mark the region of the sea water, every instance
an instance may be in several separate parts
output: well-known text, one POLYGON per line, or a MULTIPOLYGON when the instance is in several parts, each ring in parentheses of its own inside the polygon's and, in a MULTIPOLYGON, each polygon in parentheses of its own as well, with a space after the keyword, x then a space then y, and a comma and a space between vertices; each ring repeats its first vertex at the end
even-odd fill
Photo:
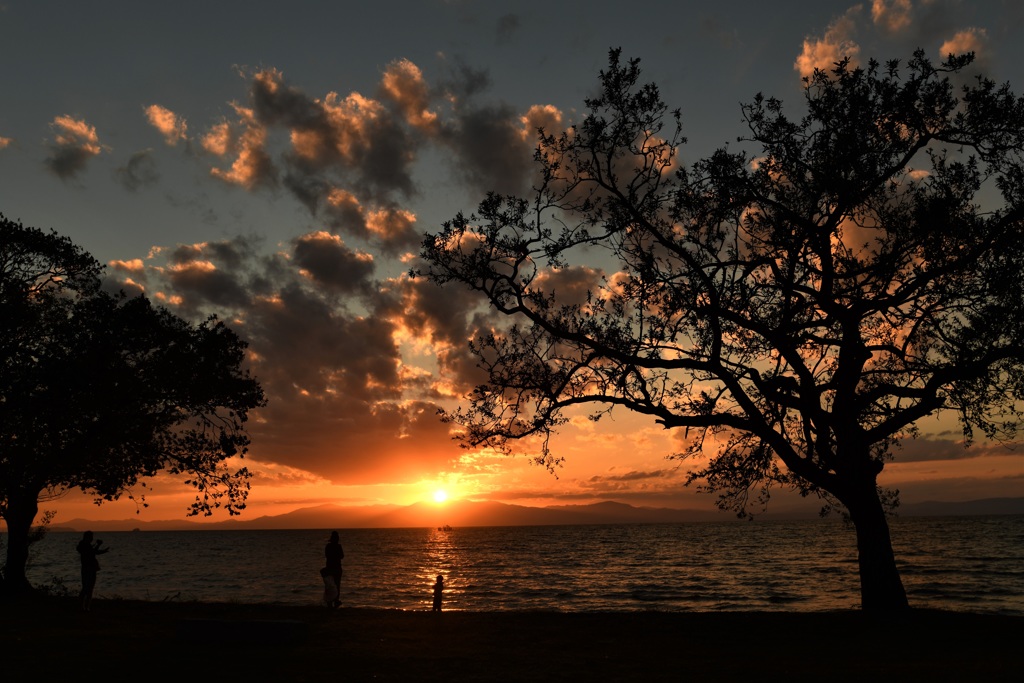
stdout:
MULTIPOLYGON (((428 610, 437 574, 445 576, 444 606, 453 610, 663 611, 822 610, 858 608, 860 599, 854 529, 838 520, 803 520, 675 524, 339 530, 345 554, 342 593, 343 607, 428 610)), ((96 590, 97 599, 187 600, 318 605, 324 588, 319 574, 329 530, 112 531, 96 534, 112 551, 99 557, 102 566, 96 590)), ((895 519, 890 526, 899 567, 912 606, 1024 615, 1024 516, 895 519)), ((80 533, 52 532, 32 548, 28 575, 33 584, 76 593, 80 585, 77 545, 80 533)))

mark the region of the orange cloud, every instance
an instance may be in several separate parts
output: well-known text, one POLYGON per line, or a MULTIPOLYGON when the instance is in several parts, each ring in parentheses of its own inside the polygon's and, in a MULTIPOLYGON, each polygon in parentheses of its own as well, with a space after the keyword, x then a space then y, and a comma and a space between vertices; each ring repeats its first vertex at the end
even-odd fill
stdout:
POLYGON ((0 136, 0 150, 2 150, 9 146, 13 141, 11 138, 4 137, 0 136))
POLYGON ((55 132, 55 137, 51 145, 51 154, 45 162, 51 171, 62 179, 68 179, 83 171, 88 160, 100 154, 104 148, 100 143, 95 127, 88 124, 83 120, 64 115, 56 117, 50 125, 55 132))
POLYGON ((978 55, 984 52, 985 46, 987 39, 987 33, 985 29, 972 27, 958 32, 950 39, 943 42, 939 50, 941 58, 945 59, 950 55, 959 55, 972 52, 978 55))
POLYGON ((382 94, 397 103, 411 126, 426 131, 436 131, 438 120, 437 114, 428 110, 429 93, 420 68, 407 59, 400 59, 389 64, 382 78, 381 87, 382 94))
MULTIPOLYGON (((231 184, 238 185, 247 189, 252 189, 259 185, 273 184, 273 165, 269 156, 265 150, 267 131, 257 120, 252 110, 236 104, 233 106, 240 119, 238 125, 244 130, 237 139, 229 139, 225 150, 237 149, 237 156, 229 169, 211 168, 211 175, 231 184)), ((205 137, 203 143, 206 149, 221 149, 222 139, 217 137, 208 145, 205 137)), ((217 134, 223 135, 223 131, 218 129, 217 134)))
POLYGON ((588 266, 570 266, 554 270, 541 270, 531 284, 529 290, 535 292, 556 293, 559 304, 584 306, 588 300, 602 288, 602 271, 588 266))
POLYGON ((415 230, 416 215, 410 211, 399 209, 383 209, 370 212, 367 217, 366 225, 368 230, 388 243, 411 233, 415 230))
POLYGON ((137 258, 129 260, 111 260, 108 265, 117 270, 134 274, 139 274, 144 273, 145 267, 142 259, 137 258))
POLYGON ((855 5, 830 25, 821 39, 807 39, 803 40, 803 49, 793 66, 804 79, 810 77, 815 69, 830 70, 834 64, 845 58, 850 58, 852 64, 856 64, 860 49, 858 44, 852 38, 856 29, 856 19, 862 8, 860 5, 855 5))
POLYGON ((523 129, 521 134, 524 141, 529 142, 536 141, 538 130, 542 129, 549 134, 555 134, 563 130, 563 116, 561 111, 553 105, 533 105, 521 119, 523 129))
POLYGON ((185 120, 161 105, 153 104, 144 109, 148 122, 162 134, 167 144, 174 147, 179 141, 187 140, 187 124, 185 120))
POLYGON ((874 24, 881 27, 890 32, 898 32, 909 26, 911 22, 911 0, 873 0, 871 12, 874 24))
POLYGON ((70 116, 57 116, 50 126, 58 131, 55 139, 58 145, 75 145, 87 151, 93 155, 97 155, 101 152, 101 148, 95 127, 88 124, 83 120, 75 119, 70 116))
POLYGON ((367 146, 375 121, 384 115, 382 103, 354 92, 343 99, 336 93, 330 92, 324 102, 324 107, 335 135, 335 149, 345 160, 353 160, 358 151, 367 146))
POLYGON ((229 122, 224 121, 214 125, 201 139, 201 146, 208 152, 217 156, 225 156, 228 152, 231 141, 231 134, 229 122))

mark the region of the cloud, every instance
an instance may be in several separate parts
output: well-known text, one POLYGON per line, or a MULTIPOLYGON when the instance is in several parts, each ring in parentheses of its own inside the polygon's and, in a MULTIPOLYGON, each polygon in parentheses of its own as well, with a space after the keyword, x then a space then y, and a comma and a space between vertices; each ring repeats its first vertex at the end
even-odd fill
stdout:
POLYGON ((105 149, 100 143, 95 127, 87 124, 84 120, 65 115, 56 117, 50 125, 54 132, 54 138, 50 143, 50 154, 44 162, 48 169, 63 180, 71 179, 85 170, 88 160, 98 155, 105 149))
POLYGON ((137 277, 145 277, 145 265, 142 259, 137 258, 128 260, 112 260, 107 264, 115 270, 127 273, 137 277))
POLYGON ((496 31, 497 40, 499 44, 505 44, 511 41, 518 32, 521 26, 520 20, 518 16, 510 13, 502 16, 497 20, 496 31))
POLYGON ((976 68, 986 68, 988 60, 988 35, 985 29, 972 27, 957 32, 953 37, 943 42, 939 49, 939 56, 943 61, 951 55, 959 55, 973 52, 975 56, 975 61, 973 65, 976 68))
MULTIPOLYGON (((286 161, 294 181, 303 176, 314 176, 324 181, 323 174, 337 174, 363 200, 386 201, 395 193, 410 197, 414 192, 410 166, 415 157, 416 141, 402 125, 402 121, 383 103, 355 92, 343 97, 331 91, 322 99, 311 98, 300 90, 287 84, 279 71, 269 68, 254 75, 250 90, 253 113, 261 125, 285 127, 290 132, 291 154, 286 161)), ((398 62, 386 71, 382 88, 407 116, 428 127, 432 115, 420 104, 426 104, 417 88, 419 81, 418 69, 409 62, 398 62)))
MULTIPOLYGON (((260 241, 254 238, 237 237, 233 239, 177 246, 173 249, 153 249, 147 260, 153 262, 147 268, 148 275, 159 284, 154 289, 174 305, 179 313, 188 317, 201 318, 212 313, 224 316, 249 305, 254 297, 266 294, 271 289, 257 256, 260 241)), ((129 262, 134 267, 139 266, 134 262, 129 262)))
POLYGON ((1014 451, 1009 450, 1005 445, 996 443, 977 443, 966 448, 962 440, 919 438, 915 439, 905 439, 899 442, 899 446, 893 452, 895 462, 903 463, 960 460, 976 458, 985 456, 1014 455, 1014 451))
POLYGON ((873 0, 871 10, 872 21, 876 25, 891 33, 898 33, 911 25, 911 15, 912 7, 911 0, 873 0))
POLYGON ((201 305, 211 305, 217 307, 236 307, 245 305, 248 300, 248 295, 243 284, 236 279, 233 273, 220 269, 212 261, 196 260, 174 266, 167 271, 168 278, 173 288, 184 297, 184 305, 188 307, 197 307, 201 305))
POLYGON ((400 59, 389 64, 382 78, 381 87, 382 97, 388 98, 397 104, 411 126, 429 132, 436 130, 438 119, 437 114, 428 110, 429 102, 429 93, 421 71, 417 66, 407 59, 400 59))
POLYGON ((201 145, 203 149, 212 154, 219 157, 223 157, 228 153, 231 143, 231 129, 230 124, 226 121, 222 121, 212 126, 201 138, 201 145))
POLYGON ((411 211, 395 208, 384 208, 369 212, 366 216, 366 229, 386 251, 395 252, 404 247, 416 246, 420 241, 421 237, 416 225, 416 216, 411 211))
POLYGON ((343 483, 369 483, 398 480, 434 473, 448 464, 458 451, 449 439, 447 427, 437 419, 437 404, 405 399, 401 357, 394 335, 396 325, 385 317, 354 314, 333 306, 313 290, 292 282, 274 296, 257 299, 245 314, 244 333, 258 357, 254 367, 271 400, 251 429, 261 457, 311 471, 343 483))
MULTIPOLYGON (((315 217, 324 219, 331 232, 367 242, 387 254, 399 255, 415 248, 423 237, 415 215, 401 204, 418 193, 411 173, 421 147, 433 144, 453 154, 452 171, 458 181, 469 184, 475 192, 523 193, 536 171, 533 159, 538 127, 556 133, 564 128, 561 111, 551 105, 535 105, 523 113, 501 102, 478 105, 471 100, 488 84, 487 74, 457 65, 452 76, 435 89, 429 86, 420 67, 406 59, 398 59, 384 68, 375 99, 354 91, 344 96, 332 91, 318 98, 289 83, 279 69, 265 68, 248 75, 248 101, 230 103, 236 116, 213 124, 198 139, 204 152, 231 165, 218 164, 210 171, 216 178, 251 191, 281 185, 315 217), (278 140, 287 140, 283 151, 278 140)), ((152 118, 167 132, 182 121, 171 112, 151 105, 152 118)))
POLYGON ((360 236, 366 236, 367 232, 366 221, 363 208, 357 197, 350 192, 341 188, 331 187, 325 191, 326 213, 332 226, 349 234, 360 236))
POLYGON ((340 238, 324 231, 307 234, 295 240, 293 256, 295 263, 315 282, 342 293, 355 292, 367 287, 374 270, 373 256, 365 252, 357 252, 348 248, 340 238))
POLYGON ((600 484, 630 482, 662 479, 672 476, 677 470, 671 470, 639 471, 632 471, 622 474, 598 475, 591 477, 588 481, 593 484, 600 484))
POLYGON ((114 176, 127 190, 134 192, 141 188, 151 186, 157 183, 159 179, 156 163, 152 155, 152 150, 149 149, 134 153, 125 165, 114 170, 114 176))
POLYGON ((522 119, 509 104, 497 103, 480 106, 470 106, 459 111, 442 133, 444 141, 454 154, 453 169, 458 179, 474 191, 481 193, 492 191, 502 194, 522 194, 535 168, 532 157, 535 143, 525 141, 522 132, 522 119))
MULTIPOLYGON (((343 483, 401 482, 413 477, 432 476, 449 465, 460 453, 440 419, 426 373, 403 362, 398 339, 408 327, 404 318, 424 316, 405 307, 412 299, 401 300, 374 279, 375 264, 369 254, 350 248, 337 235, 317 230, 298 237, 273 254, 266 254, 255 239, 243 237, 152 249, 147 258, 111 262, 109 266, 120 287, 135 292, 144 282, 154 299, 195 320, 215 312, 248 342, 248 365, 267 393, 269 405, 253 413, 248 427, 253 439, 252 456, 260 461, 299 469, 343 483)), ((454 307, 451 315, 464 317, 465 309, 454 307)))
POLYGON ((958 32, 950 39, 943 42, 940 48, 940 52, 943 56, 964 54, 971 52, 978 52, 982 47, 987 37, 985 29, 969 28, 958 32))
POLYGON ((556 134, 564 130, 563 115, 558 108, 552 105, 532 105, 525 114, 519 118, 522 124, 522 136, 525 142, 536 146, 541 129, 547 134, 556 134))
POLYGON ((803 42, 803 50, 794 63, 794 67, 803 78, 811 77, 815 69, 831 70, 835 63, 849 57, 851 64, 856 65, 860 47, 852 38, 856 32, 856 21, 862 9, 861 5, 855 5, 830 24, 823 37, 818 39, 806 38, 803 42))
POLYGON ((467 288, 454 284, 447 286, 442 294, 438 286, 426 279, 405 276, 388 281, 383 287, 376 309, 378 314, 395 322, 397 334, 427 347, 437 364, 439 374, 431 388, 431 395, 442 396, 462 395, 487 379, 468 347, 469 340, 498 326, 497 314, 489 309, 481 309, 479 296, 467 288))
POLYGON ((151 125, 162 134, 167 145, 174 146, 179 142, 187 140, 187 124, 184 118, 180 117, 170 110, 160 105, 154 104, 144 108, 147 119, 151 125))
POLYGON ((234 104, 234 109, 239 118, 234 125, 217 124, 202 140, 203 148, 219 156, 234 153, 235 158, 229 169, 211 168, 211 175, 228 183, 251 190, 258 187, 271 187, 277 184, 277 173, 275 165, 265 148, 267 133, 266 128, 258 122, 252 109, 234 104))
POLYGON ((587 266, 572 266, 553 270, 546 270, 539 272, 529 289, 555 295, 560 305, 581 306, 587 303, 588 295, 592 294, 596 296, 601 286, 602 271, 587 266))
POLYGON ((6 148, 12 144, 13 140, 12 138, 4 137, 0 136, 0 151, 6 148))
MULTIPOLYGON (((337 231, 375 244, 384 254, 397 255, 419 244, 423 237, 416 223, 416 216, 410 211, 394 207, 388 207, 366 210, 355 195, 344 189, 318 183, 314 186, 305 188, 292 188, 297 194, 308 190, 315 195, 317 204, 323 196, 323 215, 330 227, 337 231)), ((293 178, 285 182, 294 182, 293 178)))
POLYGON ((471 98, 487 90, 491 84, 490 73, 485 69, 476 69, 456 58, 452 63, 447 63, 448 74, 439 84, 439 89, 448 101, 457 105, 463 100, 471 98))

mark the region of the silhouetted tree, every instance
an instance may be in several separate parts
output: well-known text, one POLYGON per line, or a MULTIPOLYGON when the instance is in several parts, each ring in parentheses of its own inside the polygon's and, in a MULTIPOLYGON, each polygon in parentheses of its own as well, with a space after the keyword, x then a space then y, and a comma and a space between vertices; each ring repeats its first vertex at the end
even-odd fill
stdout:
POLYGON ((990 438, 1010 438, 1017 428, 1024 385, 1024 104, 1006 87, 981 78, 959 88, 949 79, 972 61, 970 54, 934 66, 919 50, 909 62, 855 68, 846 60, 805 80, 803 118, 788 119, 779 100, 759 96, 741 108, 748 130, 737 152, 725 148, 687 165, 679 165, 679 112, 669 113, 655 85, 638 85, 638 61, 623 64, 613 50, 599 96, 587 101, 589 115, 564 135, 542 133, 536 155, 541 178, 529 199, 489 195, 474 216, 459 215, 423 243, 429 276, 438 283, 459 282, 483 294, 496 310, 513 317, 515 325, 477 338, 471 346, 490 379, 472 393, 469 405, 446 417, 464 425, 466 444, 510 450, 510 440, 538 437, 538 462, 556 464, 547 440, 575 406, 595 406, 594 419, 615 405, 653 417, 666 428, 686 430, 682 458, 711 457, 690 473, 689 482, 719 493, 719 506, 742 514, 777 484, 844 506, 856 528, 863 608, 902 608, 908 605, 891 546, 886 510, 898 493, 880 488, 876 480, 900 440, 915 435, 919 419, 945 410, 957 412, 968 441, 976 428, 990 438), (585 296, 569 302, 549 284, 581 261, 606 273, 585 296))
POLYGON ((232 331, 213 318, 196 326, 140 297, 113 296, 100 290, 101 267, 91 256, 62 236, 26 227, 0 216, 0 365, 0 513, 8 527, 5 587, 18 592, 28 588, 25 572, 31 527, 41 501, 75 488, 96 494, 98 502, 132 494, 132 487, 161 470, 189 476, 198 493, 188 512, 210 514, 213 507, 225 507, 231 515, 244 508, 249 476, 245 467, 232 472, 223 461, 246 450, 249 441, 243 427, 249 410, 265 403, 261 386, 242 369, 245 345, 232 331))

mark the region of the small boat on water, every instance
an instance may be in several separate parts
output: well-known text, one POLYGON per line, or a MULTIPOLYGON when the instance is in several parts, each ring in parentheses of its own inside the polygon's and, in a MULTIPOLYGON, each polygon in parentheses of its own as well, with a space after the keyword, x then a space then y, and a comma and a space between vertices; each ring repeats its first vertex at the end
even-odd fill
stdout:
POLYGON ((439 531, 446 531, 444 532, 452 531, 452 527, 449 525, 446 525, 437 527, 438 532, 439 531))

